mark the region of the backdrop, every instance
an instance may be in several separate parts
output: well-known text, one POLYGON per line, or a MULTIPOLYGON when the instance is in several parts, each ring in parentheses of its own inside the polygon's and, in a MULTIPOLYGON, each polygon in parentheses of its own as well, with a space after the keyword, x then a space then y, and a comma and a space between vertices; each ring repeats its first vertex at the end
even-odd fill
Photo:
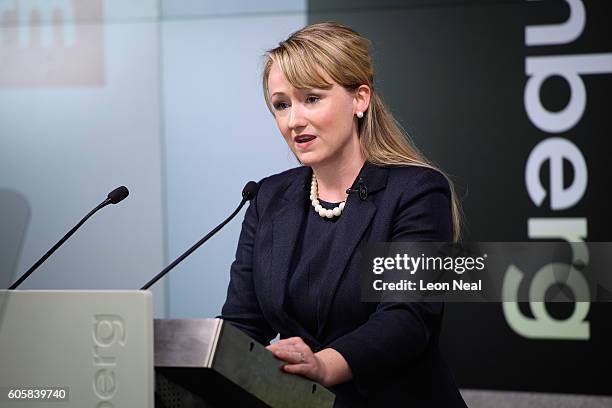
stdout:
MULTIPOLYGON (((28 289, 84 288, 137 288, 229 214, 238 203, 243 184, 296 165, 263 102, 260 85, 262 53, 307 23, 332 19, 348 24, 372 40, 376 75, 375 86, 424 153, 454 178, 465 212, 465 240, 513 241, 536 240, 609 241, 609 122, 612 75, 611 7, 609 1, 393 0, 319 0, 202 2, 198 0, 0 0, 0 283, 6 286, 28 267, 113 188, 124 183, 132 191, 127 200, 96 215, 23 286, 28 289)), ((585 302, 576 305, 498 304, 447 304, 442 345, 461 388, 609 395, 610 305, 585 302)), ((243 214, 155 287, 156 317, 214 317, 223 303, 243 214)), ((499 402, 494 395, 483 406, 499 402)), ((602 407, 611 400, 598 399, 602 407)))

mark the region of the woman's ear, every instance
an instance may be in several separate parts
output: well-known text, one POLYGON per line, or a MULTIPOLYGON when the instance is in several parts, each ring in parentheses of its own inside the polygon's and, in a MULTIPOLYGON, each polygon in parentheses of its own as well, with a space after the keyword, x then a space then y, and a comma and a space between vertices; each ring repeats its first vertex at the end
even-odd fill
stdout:
POLYGON ((356 112, 354 113, 361 112, 366 112, 369 106, 371 95, 371 88, 367 85, 360 85, 355 92, 355 106, 356 112))

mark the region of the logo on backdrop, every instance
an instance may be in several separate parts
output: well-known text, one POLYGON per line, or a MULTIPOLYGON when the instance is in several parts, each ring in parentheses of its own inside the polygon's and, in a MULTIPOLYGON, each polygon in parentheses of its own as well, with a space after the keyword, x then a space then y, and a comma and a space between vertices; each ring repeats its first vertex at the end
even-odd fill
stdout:
MULTIPOLYGON (((531 124, 548 135, 534 147, 527 158, 525 170, 525 182, 527 191, 532 203, 539 208, 548 197, 552 217, 527 219, 528 235, 530 239, 561 239, 572 243, 573 253, 573 263, 588 265, 590 256, 585 241, 588 236, 588 221, 586 216, 567 218, 555 216, 557 211, 570 209, 578 204, 585 194, 588 186, 588 172, 585 158, 579 146, 567 139, 555 135, 570 131, 581 121, 587 102, 587 96, 583 75, 612 74, 612 53, 588 53, 590 54, 531 56, 525 58, 525 73, 528 77, 524 91, 524 107, 531 124), (543 105, 540 92, 543 83, 551 77, 560 77, 569 85, 570 93, 566 106, 558 112, 552 112, 543 105), (545 165, 549 166, 549 186, 543 186, 540 177, 540 169, 545 165), (574 177, 564 172, 564 163, 570 163, 574 177)), ((588 292, 580 302, 576 302, 573 313, 565 319, 560 320, 551 316, 542 302, 529 302, 533 318, 525 316, 520 310, 517 302, 503 302, 503 311, 509 326, 519 335, 530 338, 545 339, 590 340, 590 325, 587 319, 591 299, 588 292)), ((525 30, 525 43, 526 47, 549 46, 558 46, 572 43, 581 36, 587 23, 585 6, 581 0, 566 0, 569 10, 569 18, 560 24, 527 26, 525 30)), ((508 273, 505 278, 504 289, 517 291, 523 279, 522 273, 508 273)), ((575 292, 581 290, 567 281, 565 285, 575 292)))
POLYGON ((104 44, 103 21, 103 0, 0 0, 0 78, 0 87, 49 87, 100 86, 104 84, 104 44))

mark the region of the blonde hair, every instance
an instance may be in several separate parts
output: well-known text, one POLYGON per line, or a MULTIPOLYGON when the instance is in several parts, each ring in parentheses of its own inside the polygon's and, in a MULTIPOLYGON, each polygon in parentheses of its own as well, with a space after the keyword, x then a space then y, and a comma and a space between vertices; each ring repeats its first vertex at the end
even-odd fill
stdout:
POLYGON ((431 168, 441 173, 448 181, 451 193, 451 204, 453 227, 453 241, 460 240, 460 208, 452 181, 439 169, 424 157, 422 153, 414 146, 406 133, 388 110, 381 97, 374 89, 374 72, 368 49, 372 43, 347 26, 334 22, 323 22, 307 26, 294 33, 277 47, 266 52, 263 74, 263 91, 267 106, 274 113, 268 90, 268 78, 272 64, 276 64, 289 82, 298 89, 315 88, 329 89, 332 85, 325 77, 353 92, 362 85, 368 85, 371 90, 370 103, 362 119, 358 120, 358 130, 361 150, 366 160, 374 164, 385 166, 406 166, 411 165, 431 168))

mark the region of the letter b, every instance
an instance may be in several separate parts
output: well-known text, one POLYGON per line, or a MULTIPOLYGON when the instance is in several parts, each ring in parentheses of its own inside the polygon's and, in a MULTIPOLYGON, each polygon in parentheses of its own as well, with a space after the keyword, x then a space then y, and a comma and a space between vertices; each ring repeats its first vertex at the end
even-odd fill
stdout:
POLYGON ((524 103, 528 117, 535 126, 548 133, 559 133, 569 130, 579 122, 584 112, 586 104, 586 89, 580 74, 612 74, 612 53, 597 54, 558 56, 542 56, 526 58, 525 68, 526 74, 530 77, 527 82, 524 93, 524 103), (540 97, 540 92, 543 82, 553 76, 560 76, 570 85, 570 99, 565 108, 559 112, 551 112, 543 106, 540 97))

